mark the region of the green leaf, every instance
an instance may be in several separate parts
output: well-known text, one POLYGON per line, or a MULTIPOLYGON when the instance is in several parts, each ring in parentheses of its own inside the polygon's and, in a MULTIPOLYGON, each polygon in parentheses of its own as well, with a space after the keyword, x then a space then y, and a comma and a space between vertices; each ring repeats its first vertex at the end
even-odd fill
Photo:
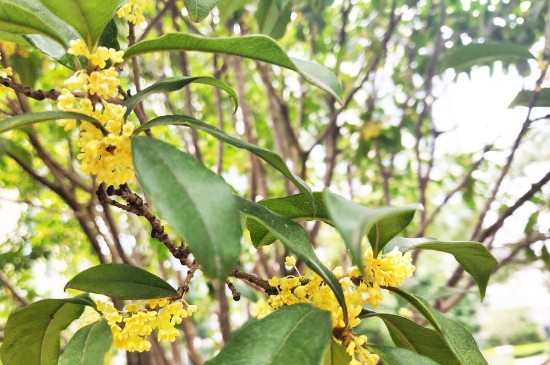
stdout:
POLYGON ((127 59, 141 54, 160 51, 194 51, 224 53, 271 63, 298 72, 309 82, 330 94, 340 101, 342 91, 341 86, 333 73, 324 67, 317 64, 288 57, 273 39, 262 35, 255 35, 227 38, 207 38, 181 33, 173 33, 164 35, 158 38, 139 42, 127 49, 123 58, 127 59))
POLYGON ((103 319, 99 321, 88 325, 77 331, 68 343, 60 359, 59 365, 96 365, 102 363, 102 360, 110 348, 113 340, 113 336, 110 328, 106 321, 103 319))
POLYGON ((442 69, 453 68, 456 72, 467 71, 471 66, 490 63, 503 60, 506 61, 526 60, 536 58, 529 52, 529 47, 515 43, 488 43, 476 44, 472 43, 465 46, 455 47, 450 49, 442 55, 441 65, 442 69))
POLYGON ((387 251, 396 246, 403 252, 415 249, 422 249, 438 251, 452 254, 460 265, 474 278, 479 288, 481 299, 485 297, 486 288, 491 274, 498 264, 498 262, 484 245, 478 242, 464 241, 445 242, 436 240, 432 238, 411 238, 395 237, 387 246, 387 251))
POLYGON ((412 351, 432 359, 446 365, 461 365, 449 349, 441 336, 435 331, 431 329, 423 327, 418 324, 403 317, 397 315, 382 313, 375 313, 368 316, 376 316, 384 322, 392 339, 396 346, 412 351))
POLYGON ((220 20, 221 24, 226 24, 229 19, 233 16, 248 3, 248 0, 220 0, 217 6, 219 13, 220 20))
POLYGON ((184 0, 185 6, 191 18, 195 22, 199 22, 206 18, 210 12, 217 4, 221 0, 184 0))
POLYGON ((63 45, 68 46, 70 40, 77 38, 76 32, 63 21, 53 14, 39 0, 2 0, 0 3, 0 31, 19 35, 32 34, 40 34, 46 36, 63 45))
POLYGON ((9 139, 3 138, 0 137, 0 158, 4 154, 8 153, 13 155, 21 160, 25 162, 30 166, 32 166, 32 157, 30 153, 24 148, 19 144, 9 139))
POLYGON ((84 309, 84 305, 70 303, 70 300, 56 299, 45 299, 31 304, 15 311, 8 318, 4 332, 4 341, 0 350, 2 362, 7 365, 56 365, 60 351, 60 332, 81 315, 84 309))
POLYGON ((333 341, 331 343, 327 348, 324 355, 323 361, 323 365, 349 365, 351 360, 351 356, 347 354, 346 350, 344 346, 333 341))
MULTIPOLYGON (((318 220, 333 225, 329 217, 324 200, 324 196, 322 192, 313 192, 313 201, 317 211, 313 211, 310 198, 304 194, 300 194, 278 198, 271 199, 267 199, 257 202, 261 205, 280 215, 296 221, 303 221, 318 220)), ((276 239, 267 228, 253 220, 247 220, 247 229, 249 230, 252 243, 256 247, 260 247, 273 243, 276 239)))
POLYGON ((92 123, 97 126, 102 126, 100 122, 93 117, 83 114, 74 112, 54 111, 46 111, 48 112, 28 113, 19 115, 0 121, 0 133, 14 129, 24 127, 35 123, 56 120, 71 119, 84 120, 92 123))
POLYGON ((227 365, 231 364, 248 365, 286 365, 290 364, 317 365, 321 362, 322 355, 331 338, 331 314, 309 304, 302 303, 285 307, 280 309, 260 320, 245 326, 232 334, 231 339, 218 355, 204 364, 207 365, 227 365))
POLYGON ((402 297, 415 307, 431 324, 434 328, 441 336, 451 351, 458 360, 461 365, 488 365, 471 334, 458 322, 449 319, 444 316, 434 308, 424 299, 397 288, 389 287, 388 289, 402 297))
MULTIPOLYGON (((514 99, 507 108, 512 108, 518 106, 530 107, 531 101, 533 97, 534 91, 530 90, 523 90, 518 93, 514 99)), ((533 107, 550 107, 550 88, 542 88, 539 93, 538 98, 533 107)))
POLYGON ((101 294, 124 300, 139 299, 145 299, 176 296, 180 294, 162 279, 140 268, 130 265, 113 263, 94 266, 78 274, 74 277, 65 285, 65 289, 70 288, 88 292, 101 294))
POLYGON ((287 26, 290 21, 292 10, 292 2, 285 1, 285 4, 279 4, 282 2, 275 0, 260 0, 257 11, 254 14, 259 26, 261 33, 276 39, 278 39, 284 36, 287 26))
MULTIPOLYGON (((367 345, 368 349, 372 352, 378 355, 385 365, 412 365, 410 364, 419 365, 440 365, 440 363, 436 362, 429 358, 403 348, 398 348, 389 346, 373 345, 367 345)), ((449 365, 446 362, 445 365, 449 365)))
POLYGON ((291 171, 281 157, 275 153, 231 136, 211 125, 190 117, 183 115, 169 115, 156 118, 137 128, 134 132, 134 135, 146 129, 159 125, 185 125, 205 132, 224 142, 239 148, 247 150, 251 152, 273 166, 297 186, 309 199, 310 206, 313 207, 313 198, 311 190, 305 182, 291 171))
POLYGON ((234 112, 236 112, 238 107, 238 99, 234 90, 224 82, 213 77, 203 76, 193 77, 182 76, 178 77, 172 77, 163 79, 140 91, 125 101, 124 104, 127 108, 125 115, 125 119, 137 104, 142 100, 151 94, 175 91, 180 89, 192 83, 196 83, 210 85, 221 89, 227 92, 230 96, 234 103, 234 112))
POLYGON ((330 269, 323 264, 316 255, 307 233, 300 225, 285 217, 281 216, 258 204, 239 197, 237 197, 240 211, 249 218, 257 221, 271 231, 272 234, 290 251, 303 261, 307 266, 321 277, 333 291, 343 311, 345 322, 348 322, 346 305, 341 285, 330 269))
POLYGON ((141 184, 163 217, 178 234, 183 237, 205 272, 210 277, 224 281, 232 269, 240 253, 241 224, 237 206, 231 187, 220 177, 189 155, 164 142, 149 137, 133 137, 132 142, 133 161, 136 173, 141 184))
POLYGON ((347 247, 350 251, 353 262, 359 269, 364 274, 364 265, 362 260, 363 252, 361 243, 365 233, 368 232, 368 239, 373 251, 375 257, 380 253, 389 240, 405 228, 411 221, 417 208, 417 206, 397 207, 368 208, 326 190, 324 194, 326 206, 334 225, 341 235, 347 247))
POLYGON ((102 46, 107 48, 111 48, 116 50, 120 50, 120 45, 118 41, 118 29, 115 21, 112 18, 106 25, 98 41, 98 46, 102 46))
POLYGON ((118 1, 88 0, 40 0, 44 5, 50 9, 53 13, 75 29, 87 45, 90 50, 93 50, 100 36, 108 22, 112 19, 115 14, 116 9, 118 5, 118 1))

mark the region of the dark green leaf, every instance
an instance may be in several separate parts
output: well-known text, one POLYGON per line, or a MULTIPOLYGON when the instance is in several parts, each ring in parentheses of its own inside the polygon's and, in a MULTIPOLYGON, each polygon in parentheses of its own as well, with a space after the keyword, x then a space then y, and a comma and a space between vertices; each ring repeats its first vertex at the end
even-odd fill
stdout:
POLYGON ((490 63, 503 60, 509 61, 534 59, 534 57, 530 52, 528 46, 512 43, 488 43, 476 44, 472 43, 465 46, 453 47, 443 54, 441 62, 442 69, 453 68, 456 72, 467 71, 471 66, 490 63))
POLYGON ((125 101, 125 105, 127 109, 125 116, 126 118, 135 106, 142 100, 151 94, 175 91, 180 89, 192 83, 207 84, 221 89, 227 92, 233 100, 235 106, 234 111, 236 113, 238 106, 238 99, 236 94, 232 88, 224 82, 216 78, 205 76, 191 77, 182 76, 178 77, 172 77, 163 79, 140 91, 125 101))
POLYGON ((120 45, 118 41, 118 29, 115 21, 112 18, 106 25, 100 37, 98 42, 98 46, 115 49, 116 51, 120 50, 120 45))
POLYGON ((46 36, 63 45, 67 46, 70 40, 78 38, 77 33, 63 21, 53 14, 39 0, 2 0, 0 3, 0 31, 9 33, 22 35, 29 34, 38 34, 46 36))
POLYGON ((263 319, 248 325, 233 333, 230 340, 217 356, 204 364, 207 365, 224 365, 228 364, 251 365, 286 365, 290 364, 313 365, 318 365, 321 361, 323 353, 331 338, 331 314, 309 304, 302 303, 281 308, 263 319))
POLYGON ((176 50, 181 51, 194 51, 224 53, 266 62, 296 71, 302 75, 309 82, 332 95, 341 102, 341 86, 333 73, 329 70, 317 64, 288 57, 275 41, 267 36, 255 35, 230 38, 207 38, 181 33, 172 33, 150 40, 145 40, 137 43, 126 50, 124 58, 128 59, 137 55, 151 52, 176 50))
POLYGON ((84 305, 71 303, 67 300, 57 299, 46 299, 31 304, 15 311, 9 317, 4 332, 4 340, 1 350, 1 358, 3 363, 7 365, 57 365, 60 349, 60 332, 81 315, 84 309, 84 305))
POLYGON ((240 211, 249 218, 257 221, 271 231, 271 232, 287 249, 303 261, 307 266, 321 277, 333 291, 339 303, 342 308, 346 324, 348 320, 345 301, 341 285, 330 269, 323 264, 316 255, 307 233, 300 225, 289 219, 279 215, 256 203, 237 197, 240 211))
MULTIPOLYGON (((533 97, 534 91, 530 90, 523 90, 518 93, 514 99, 507 108, 512 108, 518 106, 530 107, 531 102, 533 97)), ((542 88, 539 93, 534 107, 550 107, 550 88, 542 88)))
POLYGON ((461 365, 488 365, 480 351, 474 339, 467 329, 457 322, 449 319, 444 316, 434 308, 424 299, 397 288, 388 288, 388 289, 401 296, 416 308, 431 324, 444 340, 451 351, 458 360, 461 365))
POLYGON ((347 354, 346 350, 344 346, 333 341, 332 340, 330 345, 325 352, 323 360, 323 365, 349 365, 351 360, 351 356, 347 354))
POLYGON ((416 323, 400 316, 391 314, 381 313, 377 313, 370 315, 379 317, 385 324, 392 339, 396 346, 409 350, 430 358, 442 364, 449 365, 460 365, 456 358, 447 346, 447 345, 440 335, 434 330, 423 327, 416 323))
POLYGON ((110 348, 113 338, 111 330, 106 321, 103 319, 100 321, 87 325, 76 332, 67 345, 60 359, 59 365, 96 365, 102 363, 105 355, 110 348))
POLYGON ((412 365, 410 364, 419 365, 440 365, 440 363, 434 361, 429 358, 403 348, 399 348, 388 346, 372 345, 368 345, 368 349, 372 352, 378 355, 385 365, 412 365))
POLYGON ((135 130, 134 134, 157 125, 185 125, 205 132, 224 142, 249 151, 253 153, 274 167, 296 185, 309 199, 310 207, 314 206, 312 193, 308 185, 300 178, 288 169, 287 165, 279 155, 273 152, 251 144, 231 136, 211 125, 190 117, 183 115, 169 115, 156 118, 141 126, 135 130))
POLYGON ((28 113, 19 115, 0 121, 0 133, 10 130, 30 125, 35 123, 47 121, 69 119, 84 120, 92 123, 97 126, 102 126, 99 121, 92 117, 81 113, 58 111, 46 111, 48 112, 28 113))
POLYGON ((233 267, 240 253, 241 224, 237 205, 230 186, 220 177, 189 155, 164 142, 149 137, 133 137, 132 142, 132 151, 135 170, 141 184, 163 217, 178 234, 183 237, 207 275, 223 282, 233 267))
POLYGON ((152 298, 177 296, 178 292, 162 279, 140 268, 129 265, 112 263, 110 264, 98 265, 85 270, 74 277, 65 285, 65 289, 69 288, 76 289, 88 292, 101 294, 124 300, 137 299, 148 299, 152 298))
POLYGON ((361 243, 365 233, 368 232, 368 239, 374 253, 375 258, 380 253, 388 241, 405 228, 411 221, 417 208, 412 206, 406 207, 394 207, 368 208, 325 190, 325 202, 333 223, 336 228, 340 233, 347 247, 350 251, 353 262, 363 274, 364 270, 364 265, 362 260, 363 252, 361 243))
POLYGON ((216 5, 220 0, 184 0, 184 3, 189 14, 191 18, 194 22, 199 22, 206 18, 210 12, 216 5))
MULTIPOLYGON (((279 198, 267 199, 257 202, 263 206, 278 214, 296 221, 301 221, 318 220, 332 225, 329 217, 324 200, 324 194, 316 191, 313 195, 313 199, 316 209, 315 213, 312 209, 311 199, 304 194, 300 194, 279 198)), ((253 220, 247 220, 247 229, 249 230, 252 243, 256 247, 264 246, 273 243, 276 239, 269 231, 266 227, 253 220)))
POLYGON ((463 241, 447 242, 438 241, 431 238, 411 238, 395 237, 387 246, 387 251, 396 246, 403 252, 415 249, 424 249, 445 252, 453 255, 458 262, 474 279, 478 285, 480 293, 481 299, 484 298, 486 289, 491 273, 498 264, 497 260, 495 259, 485 246, 478 242, 463 241))
POLYGON ((100 36, 108 22, 112 19, 115 14, 116 9, 118 5, 118 1, 90 0, 41 0, 42 3, 51 10, 51 12, 72 26, 78 33, 87 45, 90 50, 93 50, 100 36))

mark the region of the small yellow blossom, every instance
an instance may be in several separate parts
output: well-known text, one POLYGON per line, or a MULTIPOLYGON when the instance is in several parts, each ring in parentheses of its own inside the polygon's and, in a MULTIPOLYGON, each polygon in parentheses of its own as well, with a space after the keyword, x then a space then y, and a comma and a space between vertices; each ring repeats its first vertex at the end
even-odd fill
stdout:
MULTIPOLYGON (((289 276, 281 278, 275 277, 268 280, 268 284, 278 290, 277 294, 270 295, 268 299, 258 301, 253 308, 253 313, 257 318, 261 319, 278 309, 282 307, 298 303, 310 303, 324 310, 331 312, 333 333, 342 334, 337 336, 333 336, 333 340, 345 346, 348 353, 352 358, 350 365, 357 364, 375 365, 380 358, 366 349, 367 336, 354 334, 351 330, 359 325, 361 321, 359 317, 363 304, 369 304, 373 307, 377 306, 379 301, 383 298, 381 291, 385 286, 400 286, 403 280, 411 276, 414 270, 410 253, 404 255, 396 249, 387 254, 374 258, 372 249, 370 247, 365 253, 363 259, 365 266, 365 275, 362 277, 357 267, 351 267, 345 275, 343 267, 337 267, 332 271, 338 278, 343 290, 347 309, 348 327, 344 320, 344 314, 334 293, 321 277, 312 272, 300 277, 289 276)), ((284 265, 295 266, 295 260, 291 257, 287 257, 284 265)))
POLYGON ((380 135, 380 132, 383 128, 383 124, 380 122, 376 122, 370 121, 366 123, 365 123, 361 131, 364 140, 365 139, 375 138, 380 135))
POLYGON ((287 256, 285 260, 285 265, 290 267, 294 267, 296 264, 296 258, 291 256, 287 256))
POLYGON ((143 9, 148 5, 149 1, 147 0, 128 0, 125 4, 121 6, 117 12, 117 17, 124 18, 135 25, 140 24, 145 21, 143 14, 143 9))
POLYGON ((409 309, 405 307, 401 307, 398 311, 398 314, 403 317, 410 319, 412 319, 414 315, 412 311, 409 309))
POLYGON ((74 40, 70 41, 70 46, 68 50, 68 53, 75 56, 84 56, 89 59, 90 53, 86 44, 82 39, 77 39, 79 40, 74 40))
POLYGON ((140 352, 150 350, 151 344, 146 338, 157 328, 157 336, 158 340, 165 340, 174 341, 179 334, 179 330, 175 326, 181 323, 182 319, 193 314, 198 308, 194 305, 189 305, 183 300, 173 300, 169 298, 159 298, 145 301, 127 304, 124 311, 118 311, 112 304, 99 301, 97 303, 97 308, 108 323, 111 329, 113 336, 113 343, 117 349, 124 349, 128 351, 136 351, 140 352), (183 306, 185 302, 187 309, 183 306))

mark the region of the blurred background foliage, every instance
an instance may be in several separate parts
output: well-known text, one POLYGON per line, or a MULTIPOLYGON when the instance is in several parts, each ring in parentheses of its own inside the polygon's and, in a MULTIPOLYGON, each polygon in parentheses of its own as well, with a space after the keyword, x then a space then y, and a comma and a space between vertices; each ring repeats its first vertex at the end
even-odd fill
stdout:
MULTIPOLYGON (((462 80, 475 81, 481 71, 491 75, 487 78, 513 76, 532 91, 540 74, 537 60, 543 59, 548 8, 547 1, 479 0, 222 0, 203 23, 192 23, 180 0, 149 1, 145 23, 136 28, 137 37, 153 38, 177 30, 207 36, 230 36, 262 33, 273 37, 291 56, 323 64, 336 73, 345 91, 343 105, 289 71, 250 60, 194 52, 146 55, 139 58, 140 80, 135 80, 129 67, 122 72, 123 88, 133 93, 160 78, 183 75, 213 75, 224 80, 238 92, 240 107, 234 116, 230 99, 212 87, 193 86, 174 93, 154 95, 142 104, 148 119, 169 113, 187 114, 224 129, 228 133, 279 153, 292 168, 318 191, 326 187, 371 207, 420 203, 424 206, 403 236, 430 236, 445 240, 479 240, 489 247, 501 263, 492 281, 504 283, 523 268, 531 268, 548 283, 550 264, 549 244, 550 192, 543 177, 550 169, 547 142, 550 131, 547 120, 533 121, 548 110, 521 108, 512 120, 493 121, 491 130, 471 131, 483 135, 486 146, 479 145, 479 136, 472 135, 472 143, 459 135, 461 123, 440 101, 450 86, 462 80), (471 44, 499 44, 493 50, 466 48, 471 44), (531 184, 541 183, 534 192, 531 184)), ((11 310, 35 299, 61 295, 65 279, 102 260, 128 263, 147 268, 177 285, 185 274, 157 240, 151 239, 146 221, 98 203, 93 181, 78 172, 74 132, 68 133, 54 123, 44 123, 29 129, 9 132, 0 138, 0 207, 4 236, 0 236, 0 330, 11 310)), ((477 334, 482 346, 536 342, 545 339, 544 325, 550 326, 550 318, 534 321, 529 314, 534 308, 509 309, 506 313, 508 334, 498 324, 503 312, 494 312, 480 304, 472 281, 450 261, 424 252, 416 258, 418 270, 407 285, 410 291, 427 298, 477 334), (486 321, 480 320, 479 309, 485 313, 486 321)), ((128 355, 128 363, 183 364, 187 354, 194 364, 211 355, 222 343, 217 315, 231 313, 231 324, 235 329, 248 318, 251 304, 259 294, 239 284, 245 298, 238 303, 219 299, 230 295, 200 278, 192 281, 189 301, 200 306, 196 316, 183 322, 184 342, 165 349, 157 345, 150 354, 128 355)), ((181 127, 160 127, 153 134, 186 150, 224 177, 238 193, 253 200, 297 194, 295 186, 245 151, 221 145, 213 138, 181 127)), ((0 43, 3 60, 12 65, 21 83, 36 89, 60 89, 71 71, 24 44, 0 43)), ((285 273, 283 247, 275 245, 257 250, 247 243, 240 266, 263 277, 285 273)), ((332 263, 350 265, 342 243, 333 229, 308 222, 307 227, 319 255, 332 263)), ((4 118, 22 109, 22 101, 9 89, 0 87, 0 112, 4 118)), ((388 341, 387 332, 375 318, 362 325, 369 338, 388 341)), ((32 111, 55 109, 55 101, 24 100, 32 111)), ((122 50, 128 46, 128 25, 115 18, 122 50)), ((406 304, 391 296, 383 305, 384 310, 397 311, 406 304)), ((471 108, 467 101, 454 101, 462 109, 471 108)), ((486 95, 487 104, 500 95, 486 95)))

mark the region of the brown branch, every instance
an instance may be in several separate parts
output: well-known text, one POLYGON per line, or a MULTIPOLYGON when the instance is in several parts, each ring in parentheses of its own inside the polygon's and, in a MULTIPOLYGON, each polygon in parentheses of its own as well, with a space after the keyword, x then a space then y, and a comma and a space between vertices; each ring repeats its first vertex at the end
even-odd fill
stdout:
POLYGON ((0 282, 6 289, 10 291, 13 297, 22 305, 19 306, 25 306, 29 304, 30 302, 26 297, 22 296, 18 289, 12 285, 8 277, 1 271, 0 272, 0 282))
POLYGON ((164 6, 160 12, 158 12, 155 18, 149 22, 148 22, 147 26, 136 42, 139 42, 143 40, 146 36, 159 22, 164 15, 172 6, 175 1, 176 0, 168 0, 164 5, 164 6))
POLYGON ((540 191, 543 186, 550 181, 550 170, 545 176, 536 183, 532 185, 530 189, 523 195, 511 206, 503 212, 495 223, 480 233, 479 237, 479 241, 482 242, 486 240, 489 237, 495 234, 502 226, 505 220, 510 216, 521 206, 527 201, 533 197, 536 193, 540 191))
POLYGON ((237 290, 233 283, 228 279, 226 280, 226 284, 229 290, 231 291, 233 300, 236 301, 240 301, 241 297, 241 293, 237 290))
POLYGON ((138 216, 142 216, 148 220, 152 227, 151 237, 156 238, 163 243, 174 257, 179 260, 181 264, 187 266, 189 269, 186 279, 184 281, 184 286, 187 286, 197 270, 201 268, 196 260, 190 261, 188 248, 183 245, 176 246, 165 232, 164 227, 156 216, 151 211, 148 204, 144 202, 142 198, 134 192, 125 184, 116 189, 110 185, 105 192, 102 184, 96 192, 100 202, 115 206, 138 216), (113 195, 120 196, 127 204, 121 204, 108 197, 113 195))
MULTIPOLYGON (((539 98, 541 85, 545 78, 547 73, 548 65, 542 69, 539 77, 536 82, 536 86, 530 101, 526 117, 521 129, 515 140, 510 153, 496 183, 492 189, 491 194, 478 218, 474 231, 472 235, 472 240, 480 240, 480 234, 484 219, 497 195, 504 179, 507 175, 509 171, 516 152, 523 138, 533 121, 530 118, 531 113, 539 98)), ((545 45, 542 57, 542 62, 548 61, 550 54, 550 6, 548 6, 547 17, 545 24, 545 45)))
POLYGON ((277 289, 269 285, 268 281, 260 278, 253 274, 248 273, 242 271, 238 269, 234 269, 230 275, 238 279, 240 279, 251 285, 257 289, 262 289, 266 294, 271 295, 277 294, 277 289))
POLYGON ((215 281, 214 284, 219 307, 217 315, 218 315, 218 320, 220 327, 220 331, 222 335, 222 339, 225 345, 229 341, 231 334, 230 311, 229 304, 225 290, 226 282, 221 282, 215 281))

